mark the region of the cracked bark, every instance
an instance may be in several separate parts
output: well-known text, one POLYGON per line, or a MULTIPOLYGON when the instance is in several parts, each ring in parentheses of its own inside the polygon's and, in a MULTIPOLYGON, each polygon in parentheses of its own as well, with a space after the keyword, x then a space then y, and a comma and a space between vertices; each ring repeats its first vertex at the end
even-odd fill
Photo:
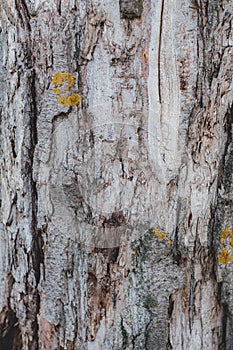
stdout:
POLYGON ((232 349, 232 263, 224 267, 218 264, 217 256, 220 248, 219 237, 221 230, 232 225, 232 11, 230 1, 171 1, 159 0, 106 2, 69 0, 48 2, 20 1, 10 4, 4 0, 1 6, 0 83, 1 145, 0 298, 0 348, 4 350, 111 349, 177 349, 232 349), (75 78, 74 88, 82 97, 81 103, 74 107, 64 107, 58 104, 51 82, 55 72, 70 72, 75 78), (171 245, 155 236, 153 227, 166 232, 172 240, 171 245))

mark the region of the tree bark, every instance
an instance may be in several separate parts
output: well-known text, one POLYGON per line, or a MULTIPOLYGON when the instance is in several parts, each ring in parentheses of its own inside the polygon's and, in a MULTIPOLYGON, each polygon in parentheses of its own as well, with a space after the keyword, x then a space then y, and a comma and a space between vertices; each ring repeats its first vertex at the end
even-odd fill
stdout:
POLYGON ((151 0, 87 1, 65 0, 42 1, 22 0, 3 0, 1 11, 0 69, 3 73, 0 79, 1 147, 0 298, 0 350, 55 350, 59 349, 104 350, 233 349, 233 292, 231 286, 233 275, 231 256, 233 247, 232 168, 232 56, 232 2, 227 0, 151 0))

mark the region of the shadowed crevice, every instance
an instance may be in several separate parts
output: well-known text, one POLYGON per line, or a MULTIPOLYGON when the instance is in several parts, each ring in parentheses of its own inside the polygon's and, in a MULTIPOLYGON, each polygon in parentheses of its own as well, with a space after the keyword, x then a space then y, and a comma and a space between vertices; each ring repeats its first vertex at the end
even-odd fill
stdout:
POLYGON ((3 350, 21 350, 22 348, 22 338, 17 317, 13 311, 9 309, 10 310, 5 310, 1 313, 0 318, 0 349, 3 350))

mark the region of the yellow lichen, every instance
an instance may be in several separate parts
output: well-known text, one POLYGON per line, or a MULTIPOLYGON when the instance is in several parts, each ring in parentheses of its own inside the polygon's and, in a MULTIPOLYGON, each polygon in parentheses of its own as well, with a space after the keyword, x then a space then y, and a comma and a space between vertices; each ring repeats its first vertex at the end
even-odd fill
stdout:
POLYGON ((65 107, 78 105, 77 104, 81 101, 81 98, 78 93, 71 93, 71 87, 73 86, 74 82, 74 78, 72 74, 67 72, 58 72, 54 74, 52 81, 52 83, 55 87, 54 89, 53 87, 53 91, 57 96, 57 102, 65 107), (69 96, 68 94, 67 92, 69 92, 69 96), (62 90, 61 88, 62 85, 62 90))
POLYGON ((163 240, 167 238, 167 236, 166 232, 161 232, 156 236, 160 239, 164 239, 163 240))
POLYGON ((231 262, 232 260, 232 256, 230 251, 229 251, 224 247, 223 247, 218 256, 218 262, 225 265, 231 262))
POLYGON ((73 106, 77 105, 81 100, 81 97, 77 94, 72 94, 68 96, 67 97, 63 95, 59 97, 58 98, 58 103, 64 106, 64 107, 73 106))
POLYGON ((63 72, 58 72, 56 73, 55 73, 52 80, 52 84, 55 86, 60 86, 66 84, 64 83, 68 83, 67 88, 67 90, 73 86, 74 82, 74 78, 72 74, 71 73, 63 72))
POLYGON ((228 227, 222 231, 220 235, 220 242, 223 243, 224 241, 228 236, 233 237, 233 232, 231 228, 229 227, 228 227))
POLYGON ((55 94, 60 94, 60 88, 54 88, 53 91, 55 94))
POLYGON ((79 94, 72 94, 67 97, 67 102, 69 106, 74 106, 78 104, 81 100, 81 96, 80 98, 79 94))
POLYGON ((166 232, 159 232, 159 229, 158 228, 155 228, 154 227, 153 232, 157 238, 162 239, 160 240, 165 240, 170 246, 172 243, 172 241, 169 236, 166 232))
POLYGON ((155 234, 157 238, 161 239, 162 240, 166 239, 167 238, 167 234, 164 232, 159 232, 161 233, 157 232, 155 234))
POLYGON ((59 97, 58 98, 58 103, 64 106, 68 106, 67 102, 67 98, 63 95, 59 97))

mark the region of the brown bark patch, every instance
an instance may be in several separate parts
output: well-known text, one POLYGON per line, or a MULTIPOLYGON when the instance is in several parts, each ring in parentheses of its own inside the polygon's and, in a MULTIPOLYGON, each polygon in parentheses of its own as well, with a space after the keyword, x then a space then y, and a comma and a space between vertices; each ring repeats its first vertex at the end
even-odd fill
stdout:
POLYGON ((40 348, 44 349, 45 350, 49 350, 57 348, 57 332, 55 326, 43 317, 40 317, 39 320, 39 331, 41 335, 40 340, 40 348))
POLYGON ((102 319, 106 316, 108 310, 115 308, 118 286, 119 288, 119 282, 115 280, 114 271, 119 268, 118 264, 119 246, 114 248, 94 248, 93 253, 95 257, 93 260, 88 272, 88 306, 89 312, 88 341, 94 341, 102 319), (102 270, 98 272, 98 264, 96 264, 97 260, 102 260, 102 270))

